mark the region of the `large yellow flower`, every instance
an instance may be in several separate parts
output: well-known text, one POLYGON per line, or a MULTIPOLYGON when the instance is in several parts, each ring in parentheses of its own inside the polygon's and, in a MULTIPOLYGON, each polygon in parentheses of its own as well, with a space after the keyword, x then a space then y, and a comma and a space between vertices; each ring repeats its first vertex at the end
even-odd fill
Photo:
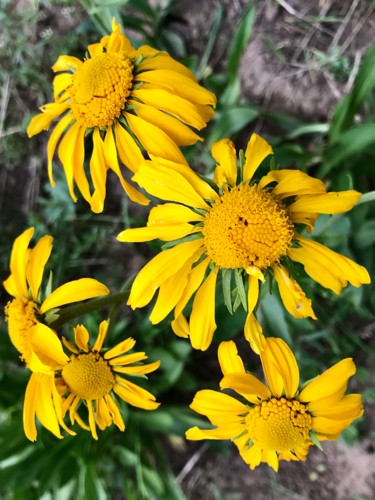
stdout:
POLYGON ((32 374, 25 394, 24 411, 24 428, 26 436, 34 442, 37 436, 35 417, 48 429, 59 438, 63 437, 60 432, 60 425, 71 434, 75 434, 65 426, 63 419, 68 411, 71 424, 78 423, 83 429, 91 431, 93 438, 98 439, 96 425, 102 430, 114 423, 122 432, 126 428, 113 393, 126 402, 136 407, 148 410, 155 410, 159 405, 151 393, 130 381, 129 377, 142 377, 156 370, 161 365, 159 361, 144 365, 138 363, 148 358, 144 352, 129 352, 135 346, 135 340, 130 337, 103 353, 101 352, 108 329, 108 321, 102 321, 95 344, 90 348, 88 331, 82 324, 74 328, 76 347, 64 338, 64 344, 72 353, 62 367, 53 374, 32 374), (79 414, 79 407, 82 401, 86 404, 88 415, 88 424, 85 423, 79 414))
POLYGON ((305 225, 310 233, 319 214, 337 214, 351 209, 362 195, 354 190, 327 193, 323 182, 297 170, 272 170, 257 181, 253 177, 259 165, 272 151, 270 144, 254 133, 248 144, 245 156, 238 171, 234 146, 230 140, 225 139, 214 144, 212 152, 217 164, 214 175, 214 182, 202 179, 187 166, 160 159, 143 163, 134 178, 149 194, 171 202, 156 206, 150 212, 146 228, 126 229, 117 238, 124 242, 148 241, 157 238, 168 242, 168 248, 157 255, 140 271, 134 282, 128 302, 133 309, 149 304, 158 288, 159 294, 150 317, 151 323, 158 323, 174 309, 175 319, 171 325, 178 336, 189 337, 194 348, 204 350, 210 345, 215 329, 215 295, 218 272, 222 272, 224 299, 231 313, 241 302, 248 313, 245 329, 245 334, 255 351, 260 352, 262 335, 261 329, 253 313, 259 297, 259 283, 264 283, 267 275, 273 276, 277 283, 285 308, 296 318, 315 317, 310 301, 284 265, 290 260, 302 263, 308 275, 323 286, 339 294, 349 281, 354 287, 371 281, 366 269, 349 259, 298 233, 298 226, 305 225), (195 293, 189 324, 183 314, 183 310, 195 293))
POLYGON ((35 229, 31 227, 18 236, 14 242, 11 254, 10 265, 11 274, 3 283, 5 289, 14 298, 6 304, 5 311, 11 340, 29 369, 35 372, 48 373, 65 363, 68 359, 64 352, 60 341, 54 330, 47 326, 45 319, 50 314, 57 313, 56 309, 64 305, 107 294, 109 290, 106 286, 96 280, 89 278, 84 278, 69 282, 48 293, 45 299, 42 298, 46 292, 41 287, 44 270, 52 249, 53 239, 49 234, 41 238, 33 249, 28 248, 35 229))
POLYGON ((219 347, 219 360, 224 377, 220 384, 221 389, 231 389, 238 393, 242 401, 227 394, 211 390, 198 391, 191 405, 192 409, 208 418, 215 428, 203 431, 197 427, 190 428, 185 435, 190 440, 212 439, 216 440, 231 439, 236 444, 243 459, 253 469, 262 462, 266 462, 277 471, 280 460, 305 460, 311 445, 324 440, 336 440, 344 429, 355 419, 363 414, 361 398, 359 394, 345 395, 349 378, 356 372, 355 365, 350 357, 342 360, 299 389, 299 371, 294 355, 285 342, 277 338, 266 338, 264 342, 261 359, 268 386, 246 371, 233 341, 222 342, 219 347))
POLYGON ((54 102, 41 106, 42 113, 33 118, 28 128, 28 135, 32 136, 48 128, 54 119, 60 118, 48 141, 48 169, 50 181, 53 186, 52 161, 59 140, 58 155, 63 165, 71 196, 76 201, 74 183, 95 212, 102 212, 105 198, 107 170, 112 169, 119 178, 123 188, 132 200, 145 205, 150 201, 125 179, 119 164, 119 159, 131 172, 136 172, 145 152, 150 156, 155 155, 185 164, 185 160, 178 146, 190 145, 201 139, 192 129, 201 130, 212 116, 216 100, 213 94, 199 85, 192 72, 164 52, 160 52, 148 46, 141 46, 137 51, 120 31, 120 26, 113 21, 113 32, 88 48, 89 57, 83 61, 75 57, 64 55, 59 57, 53 68, 57 75, 54 80, 54 102), (92 135, 93 148, 89 167, 92 187, 84 166, 84 145, 88 134, 92 135))

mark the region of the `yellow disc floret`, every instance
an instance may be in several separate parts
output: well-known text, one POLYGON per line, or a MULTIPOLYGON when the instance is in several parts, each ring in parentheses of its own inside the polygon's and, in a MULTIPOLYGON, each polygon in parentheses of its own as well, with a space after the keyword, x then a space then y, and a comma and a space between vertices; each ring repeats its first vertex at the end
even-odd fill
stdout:
POLYGON ((204 241, 208 255, 214 263, 222 268, 246 268, 253 265, 263 270, 272 265, 285 255, 292 242, 293 232, 293 225, 289 217, 287 209, 282 203, 270 193, 261 189, 255 185, 242 184, 224 193, 206 214, 203 231, 204 241))
POLYGON ((88 128, 95 127, 103 128, 112 125, 115 119, 119 117, 125 106, 125 102, 131 91, 133 75, 133 64, 125 54, 103 53, 95 56, 91 59, 86 60, 73 76, 72 83, 68 91, 71 98, 71 110, 73 115, 80 124, 88 128))
POLYGON ((115 384, 115 377, 109 364, 98 352, 90 352, 71 356, 70 361, 62 370, 62 377, 70 392, 83 399, 92 400, 100 398, 109 393, 113 388, 115 384))
POLYGON ((30 340, 30 336, 29 334, 30 330, 37 322, 36 316, 37 312, 37 306, 34 302, 24 298, 16 298, 6 304, 5 311, 7 320, 9 323, 9 333, 12 343, 21 354, 23 359, 28 362, 31 355, 30 340))
POLYGON ((295 400, 288 400, 284 398, 272 398, 259 405, 252 409, 246 417, 246 423, 249 435, 254 444, 265 450, 274 451, 293 450, 309 442, 309 432, 312 427, 312 418, 303 404, 295 400))

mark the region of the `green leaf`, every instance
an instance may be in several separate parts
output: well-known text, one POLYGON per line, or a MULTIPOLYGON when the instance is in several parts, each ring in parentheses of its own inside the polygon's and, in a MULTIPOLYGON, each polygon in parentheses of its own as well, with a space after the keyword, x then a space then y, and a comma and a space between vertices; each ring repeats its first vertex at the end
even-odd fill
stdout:
POLYGON ((343 133, 330 149, 329 149, 325 160, 319 171, 319 177, 326 176, 334 167, 360 153, 366 148, 375 142, 375 123, 366 123, 358 126, 343 133))
POLYGON ((203 76, 205 72, 213 47, 218 35, 219 29, 222 23, 223 19, 223 9, 222 5, 218 4, 215 7, 214 18, 211 26, 208 40, 206 44, 205 51, 201 59, 199 67, 197 70, 196 76, 199 81, 203 76))
POLYGON ((229 49, 228 63, 227 70, 229 79, 233 79, 236 77, 241 57, 248 44, 252 31, 256 10, 254 4, 250 4, 243 12, 242 19, 236 31, 236 35, 234 37, 229 49))
POLYGON ((371 246, 375 243, 375 220, 368 220, 363 223, 358 230, 355 236, 355 240, 356 244, 359 248, 363 249, 367 248, 371 246))
POLYGON ((215 122, 212 128, 208 141, 210 145, 223 138, 232 136, 240 131, 259 116, 259 111, 254 107, 249 105, 245 107, 232 107, 224 111, 217 112, 215 116, 215 122))
POLYGON ((340 139, 343 132, 349 128, 353 120, 354 116, 358 111, 360 107, 368 96, 375 85, 375 43, 369 49, 363 59, 355 80, 351 94, 341 101, 337 107, 333 115, 329 132, 329 138, 331 143, 334 143, 340 139))
POLYGON ((240 296, 241 302, 245 310, 246 312, 247 310, 247 299, 243 278, 241 272, 241 270, 237 269, 235 269, 234 274, 238 292, 239 296, 240 296))
POLYGON ((322 446, 316 435, 317 434, 313 431, 310 431, 309 436, 310 438, 317 447, 322 451, 324 451, 322 446))
POLYGON ((224 302, 228 310, 232 315, 233 312, 232 305, 231 284, 232 274, 232 270, 228 269, 223 269, 222 272, 222 283, 224 302))

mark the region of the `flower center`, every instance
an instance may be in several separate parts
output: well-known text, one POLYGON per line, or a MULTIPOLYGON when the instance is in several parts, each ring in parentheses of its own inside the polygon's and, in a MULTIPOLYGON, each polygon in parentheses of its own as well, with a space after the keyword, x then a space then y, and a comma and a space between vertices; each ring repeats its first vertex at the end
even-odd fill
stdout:
POLYGON ((37 312, 37 306, 34 302, 24 298, 16 298, 6 304, 5 311, 6 317, 9 324, 9 333, 11 341, 18 351, 22 354, 22 358, 27 362, 30 357, 32 352, 30 347, 29 336, 29 331, 37 322, 36 316, 37 312))
POLYGON ((129 58, 123 54, 103 53, 85 61, 81 67, 73 76, 72 84, 68 90, 72 99, 71 106, 72 113, 78 122, 88 128, 95 127, 103 128, 112 125, 115 119, 119 117, 125 106, 125 102, 131 91, 133 75, 133 65, 129 58))
POLYGON ((253 265, 263 270, 270 266, 286 254, 293 238, 293 225, 289 218, 287 208, 277 199, 267 192, 254 185, 242 184, 224 193, 214 204, 211 210, 207 212, 203 229, 204 241, 208 255, 215 264, 223 268, 246 268, 253 265))
POLYGON ((109 393, 115 385, 115 377, 107 361, 97 352, 90 352, 71 356, 70 361, 62 370, 62 377, 71 392, 82 399, 91 400, 100 398, 109 393))
POLYGON ((309 432, 312 427, 312 416, 306 411, 306 407, 298 401, 294 400, 271 398, 260 405, 252 409, 246 417, 246 423, 248 428, 249 436, 256 445, 265 450, 272 451, 294 450, 309 441, 309 432))

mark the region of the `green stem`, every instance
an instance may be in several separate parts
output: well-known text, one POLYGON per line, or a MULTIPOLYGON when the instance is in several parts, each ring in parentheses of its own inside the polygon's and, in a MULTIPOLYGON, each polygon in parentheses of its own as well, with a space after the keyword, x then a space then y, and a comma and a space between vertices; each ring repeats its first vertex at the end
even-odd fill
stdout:
POLYGON ((52 329, 56 330, 60 328, 68 322, 84 314, 102 309, 104 307, 110 305, 119 305, 128 299, 130 291, 130 286, 127 286, 124 290, 119 293, 112 294, 102 297, 93 299, 84 303, 68 307, 60 311, 58 318, 50 323, 49 325, 52 329))

